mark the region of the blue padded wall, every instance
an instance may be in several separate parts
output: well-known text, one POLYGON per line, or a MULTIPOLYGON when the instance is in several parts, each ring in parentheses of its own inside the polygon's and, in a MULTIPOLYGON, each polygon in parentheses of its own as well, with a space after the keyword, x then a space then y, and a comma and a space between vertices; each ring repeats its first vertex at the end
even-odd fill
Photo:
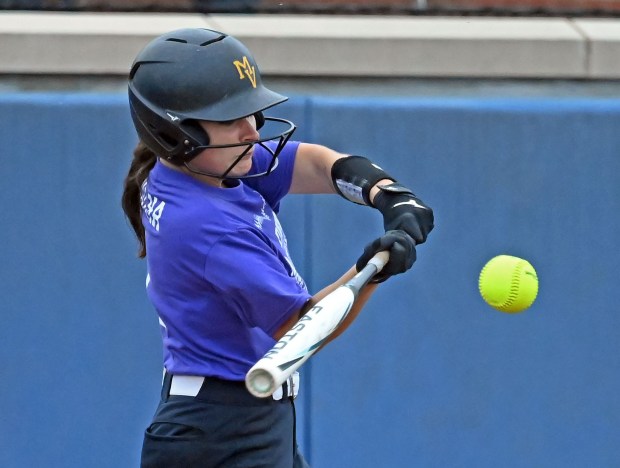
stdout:
MULTIPOLYGON (((616 466, 620 461, 617 432, 620 422, 620 325, 614 299, 620 255, 614 244, 620 233, 620 99, 486 98, 387 99, 383 98, 299 96, 270 113, 292 118, 299 126, 296 138, 331 146, 340 151, 367 155, 412 188, 436 210, 436 227, 427 244, 418 248, 418 261, 411 272, 382 285, 352 328, 304 367, 304 385, 300 402, 300 443, 315 468, 397 466, 449 467, 616 466), (542 287, 534 307, 520 315, 505 315, 484 305, 477 291, 477 273, 488 259, 501 252, 526 257, 537 267, 542 287)), ((4 216, 0 234, 3 335, 0 346, 4 362, 0 384, 0 409, 5 419, 0 434, 0 466, 101 467, 137 466, 142 432, 157 402, 162 363, 157 320, 144 294, 144 263, 135 258, 135 242, 119 208, 122 183, 135 139, 123 94, 18 93, 0 95, 1 176, 0 207, 4 216)), ((365 244, 383 232, 379 213, 332 196, 290 196, 283 203, 281 219, 288 234, 292 256, 314 292, 334 280, 356 260, 365 244)))
MULTIPOLYGON (((312 373, 312 451, 314 467, 347 466, 451 466, 492 467, 611 466, 620 463, 616 432, 620 424, 620 321, 611 294, 616 288, 619 251, 614 244, 620 233, 620 157, 620 100, 590 100, 452 99, 378 100, 314 99, 313 106, 313 135, 320 142, 369 156, 412 188, 436 210, 436 227, 427 244, 419 247, 415 270, 382 286, 350 332, 314 359, 312 373), (506 315, 488 308, 477 294, 477 274, 488 259, 502 252, 528 258, 538 270, 542 289, 533 308, 520 315, 506 315)), ((325 281, 343 269, 382 228, 376 213, 350 208, 340 199, 316 200, 313 223, 325 229, 315 229, 313 282, 325 281)))
POLYGON ((0 245, 3 262, 0 279, 3 295, 2 314, 5 325, 0 347, 4 362, 0 383, 3 427, 0 439, 0 465, 10 467, 37 466, 135 466, 139 453, 139 439, 150 410, 146 404, 157 382, 156 370, 159 366, 157 324, 144 296, 144 264, 135 260, 135 245, 120 210, 122 181, 135 140, 123 97, 113 95, 22 94, 0 96, 0 138, 2 142, 0 207, 5 214, 0 245))

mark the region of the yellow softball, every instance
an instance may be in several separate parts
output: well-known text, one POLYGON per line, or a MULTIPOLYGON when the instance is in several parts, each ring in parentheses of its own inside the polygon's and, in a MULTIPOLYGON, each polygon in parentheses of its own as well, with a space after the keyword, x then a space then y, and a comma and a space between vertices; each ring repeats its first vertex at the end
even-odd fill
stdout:
POLYGON ((506 255, 499 255, 488 261, 481 271, 479 277, 479 290, 482 297, 489 305, 498 310, 511 313, 521 312, 532 305, 537 296, 538 290, 538 280, 536 272, 532 265, 526 260, 517 257, 506 255))

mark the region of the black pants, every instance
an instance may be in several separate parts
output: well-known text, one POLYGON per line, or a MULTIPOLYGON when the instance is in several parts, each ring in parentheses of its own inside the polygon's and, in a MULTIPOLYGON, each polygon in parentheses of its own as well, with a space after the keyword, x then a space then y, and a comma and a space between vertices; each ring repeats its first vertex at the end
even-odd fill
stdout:
POLYGON ((309 468, 303 457, 298 451, 295 436, 295 410, 292 398, 285 398, 277 401, 270 398, 262 399, 256 398, 247 391, 243 382, 233 382, 207 378, 197 397, 169 395, 171 377, 166 374, 162 391, 162 398, 151 424, 145 432, 141 464, 142 468, 172 468, 176 467, 191 468, 195 467, 206 468, 309 468))

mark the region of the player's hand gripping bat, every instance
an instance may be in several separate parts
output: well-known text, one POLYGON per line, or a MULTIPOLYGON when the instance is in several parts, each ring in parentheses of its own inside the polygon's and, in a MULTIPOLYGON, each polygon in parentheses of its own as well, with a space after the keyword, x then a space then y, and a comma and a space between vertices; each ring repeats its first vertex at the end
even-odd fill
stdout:
POLYGON ((351 309, 360 291, 385 265, 389 258, 389 251, 380 251, 353 278, 322 299, 303 316, 248 372, 245 380, 248 390, 255 396, 264 398, 270 396, 294 372, 309 358, 315 353, 344 320, 351 309))

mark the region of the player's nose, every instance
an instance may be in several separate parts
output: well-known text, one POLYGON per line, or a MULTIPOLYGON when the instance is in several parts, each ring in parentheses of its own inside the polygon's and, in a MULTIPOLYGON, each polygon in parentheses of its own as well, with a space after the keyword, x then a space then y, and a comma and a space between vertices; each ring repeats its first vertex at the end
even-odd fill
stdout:
POLYGON ((242 141, 251 141, 256 140, 261 136, 256 128, 256 121, 254 115, 242 119, 242 141))

